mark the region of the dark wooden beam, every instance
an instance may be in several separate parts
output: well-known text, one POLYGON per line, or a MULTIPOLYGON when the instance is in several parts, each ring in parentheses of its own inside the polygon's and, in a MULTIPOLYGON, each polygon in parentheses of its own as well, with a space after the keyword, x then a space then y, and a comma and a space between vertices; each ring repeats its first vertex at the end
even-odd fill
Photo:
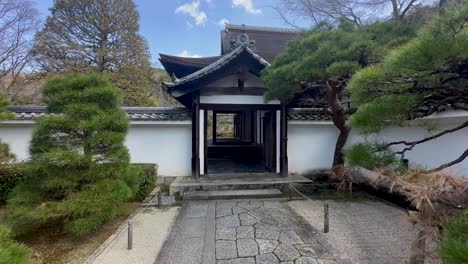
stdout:
POLYGON ((260 110, 280 110, 281 106, 280 104, 200 104, 200 108, 203 109, 210 110, 223 111, 227 112, 232 111, 230 112, 249 110, 249 111, 260 110))
MULTIPOLYGON (((218 143, 216 142, 217 134, 217 113, 218 113, 217 111, 213 111, 213 119, 212 136, 212 143, 214 144, 218 143)), ((207 111, 206 109, 205 111, 207 111)))
POLYGON ((256 95, 263 96, 267 89, 263 87, 249 87, 245 89, 238 89, 241 87, 237 86, 239 87, 208 87, 204 88, 200 91, 200 95, 202 96, 221 95, 256 95))
POLYGON ((199 156, 200 150, 200 109, 199 98, 198 94, 194 94, 192 101, 192 177, 196 179, 200 178, 200 160, 199 156))
POLYGON ((255 111, 251 111, 251 138, 250 142, 253 143, 255 143, 256 137, 255 130, 256 132, 256 124, 255 120, 256 118, 255 111))
POLYGON ((286 177, 288 177, 288 157, 287 152, 288 130, 287 109, 287 104, 285 100, 281 100, 280 121, 280 172, 281 176, 286 177))

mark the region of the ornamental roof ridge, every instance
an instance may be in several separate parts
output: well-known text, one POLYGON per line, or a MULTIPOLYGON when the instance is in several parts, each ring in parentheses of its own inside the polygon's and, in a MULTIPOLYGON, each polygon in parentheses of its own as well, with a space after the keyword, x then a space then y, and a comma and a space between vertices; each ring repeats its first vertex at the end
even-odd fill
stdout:
POLYGON ((233 50, 229 53, 223 56, 211 64, 199 70, 180 79, 176 79, 172 82, 163 82, 168 87, 172 87, 186 83, 197 79, 215 71, 219 69, 235 58, 244 51, 247 51, 254 58, 260 63, 266 67, 270 66, 270 63, 257 54, 249 48, 247 42, 239 46, 233 50))
POLYGON ((247 31, 268 32, 282 33, 293 34, 298 34, 305 31, 304 29, 294 28, 286 28, 274 27, 254 26, 249 26, 244 24, 240 25, 232 24, 226 24, 225 26, 225 30, 234 30, 247 31))

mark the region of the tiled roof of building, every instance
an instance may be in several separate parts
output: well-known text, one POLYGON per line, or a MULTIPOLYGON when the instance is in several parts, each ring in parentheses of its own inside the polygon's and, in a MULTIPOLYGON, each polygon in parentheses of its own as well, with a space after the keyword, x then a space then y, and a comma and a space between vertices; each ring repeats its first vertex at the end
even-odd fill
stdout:
POLYGON ((219 59, 222 56, 204 57, 200 58, 184 57, 175 56, 163 54, 159 54, 160 56, 159 60, 164 67, 167 72, 172 77, 174 76, 178 78, 182 78, 207 66, 219 59))
POLYGON ((327 121, 331 120, 331 114, 329 110, 324 108, 291 108, 288 112, 288 120, 307 121, 327 121))
MULTIPOLYGON (((159 107, 121 107, 127 113, 129 120, 134 121, 176 121, 191 120, 191 115, 189 111, 185 108, 159 107)), ((57 114, 48 112, 46 106, 8 106, 7 108, 16 115, 16 120, 33 120, 41 117, 57 115, 57 114)))
POLYGON ((281 33, 298 34, 304 31, 305 30, 293 28, 268 27, 258 26, 238 25, 230 24, 226 24, 225 26, 225 30, 238 30, 247 32, 248 31, 266 32, 275 33, 281 33))
POLYGON ((265 67, 268 67, 270 64, 264 59, 251 50, 247 45, 241 45, 229 53, 221 57, 217 60, 209 65, 191 74, 179 79, 175 79, 172 83, 164 83, 168 87, 172 87, 184 84, 198 79, 215 72, 223 67, 243 53, 247 53, 259 63, 265 67))
MULTIPOLYGON (((185 108, 163 107, 123 107, 122 109, 126 112, 130 121, 178 121, 191 120, 191 113, 185 108)), ((288 120, 309 121, 326 121, 331 120, 330 112, 326 109, 320 108, 293 108, 288 111, 288 120)), ((8 109, 16 114, 16 120, 34 120, 40 117, 58 115, 53 113, 48 113, 46 106, 8 106, 8 109)))
POLYGON ((289 41, 297 38, 304 31, 296 29, 286 28, 265 27, 255 26, 237 25, 227 24, 225 28, 221 33, 221 54, 223 55, 228 53, 239 43, 244 41, 252 45, 252 50, 270 63, 286 48, 289 41))

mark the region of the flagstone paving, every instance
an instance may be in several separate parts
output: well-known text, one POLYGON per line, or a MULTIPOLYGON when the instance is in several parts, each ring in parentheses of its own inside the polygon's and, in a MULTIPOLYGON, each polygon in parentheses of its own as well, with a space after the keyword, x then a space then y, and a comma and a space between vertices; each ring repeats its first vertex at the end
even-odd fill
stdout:
POLYGON ((213 200, 209 201, 188 201, 184 203, 174 226, 155 263, 162 264, 168 263, 173 264, 247 264, 278 263, 319 264, 350 263, 346 260, 338 258, 331 246, 324 240, 323 236, 290 210, 288 206, 279 200, 213 200))

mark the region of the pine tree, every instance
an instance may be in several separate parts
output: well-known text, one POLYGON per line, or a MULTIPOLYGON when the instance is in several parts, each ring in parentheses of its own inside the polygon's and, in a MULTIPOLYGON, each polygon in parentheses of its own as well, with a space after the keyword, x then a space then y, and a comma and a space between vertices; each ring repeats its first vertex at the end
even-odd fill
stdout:
MULTIPOLYGON (((455 110, 468 111, 468 29, 467 25, 468 11, 468 4, 448 8, 441 16, 436 18, 419 32, 415 39, 388 55, 381 64, 368 67, 361 70, 355 74, 348 87, 353 101, 359 108, 357 112, 350 117, 351 126, 358 127, 365 132, 378 132, 387 126, 410 126, 415 124, 424 125, 416 119, 447 110, 455 110)), ((374 164, 378 164, 379 156, 384 152, 390 153, 404 159, 406 153, 412 150, 415 146, 468 127, 468 122, 464 122, 459 126, 444 130, 425 138, 414 141, 384 142, 373 142, 357 145, 350 150, 350 157, 353 164, 369 164, 370 159, 374 159, 374 164), (359 152, 367 152, 366 159, 361 155, 354 155, 359 152), (393 147, 402 148, 396 152, 393 147)), ((468 149, 455 159, 432 170, 441 170, 464 160, 468 155, 468 149)))
POLYGON ((133 0, 55 0, 54 4, 42 30, 36 34, 36 43, 33 49, 35 60, 40 70, 50 73, 65 73, 69 72, 80 73, 98 72, 107 74, 115 86, 125 91, 124 104, 129 105, 152 105, 156 104, 150 97, 151 66, 149 49, 145 40, 139 33, 139 15, 133 0))
POLYGON ((282 99, 293 101, 295 97, 305 97, 305 93, 312 94, 313 103, 311 107, 328 109, 333 122, 340 132, 336 143, 332 167, 335 174, 338 178, 342 178, 344 171, 344 156, 343 149, 351 129, 346 122, 347 111, 340 100, 352 75, 361 68, 380 62, 388 50, 397 47, 411 38, 414 34, 415 29, 410 25, 401 24, 396 22, 383 22, 357 27, 344 19, 337 29, 325 23, 319 25, 297 40, 290 42, 286 50, 276 58, 270 67, 265 70, 263 77, 268 90, 265 95, 266 99, 282 99))
POLYGON ((69 232, 79 235, 89 233, 96 229, 107 220, 114 216, 119 205, 134 195, 138 185, 137 173, 129 168, 129 154, 124 142, 128 127, 128 120, 125 112, 119 108, 121 97, 119 91, 112 86, 107 79, 97 75, 70 75, 51 79, 45 84, 43 91, 45 100, 48 104, 48 110, 55 115, 39 119, 34 130, 30 148, 31 161, 28 166, 26 179, 13 190, 8 203, 9 212, 8 217, 9 222, 17 233, 29 232, 47 223, 62 223, 69 232))

